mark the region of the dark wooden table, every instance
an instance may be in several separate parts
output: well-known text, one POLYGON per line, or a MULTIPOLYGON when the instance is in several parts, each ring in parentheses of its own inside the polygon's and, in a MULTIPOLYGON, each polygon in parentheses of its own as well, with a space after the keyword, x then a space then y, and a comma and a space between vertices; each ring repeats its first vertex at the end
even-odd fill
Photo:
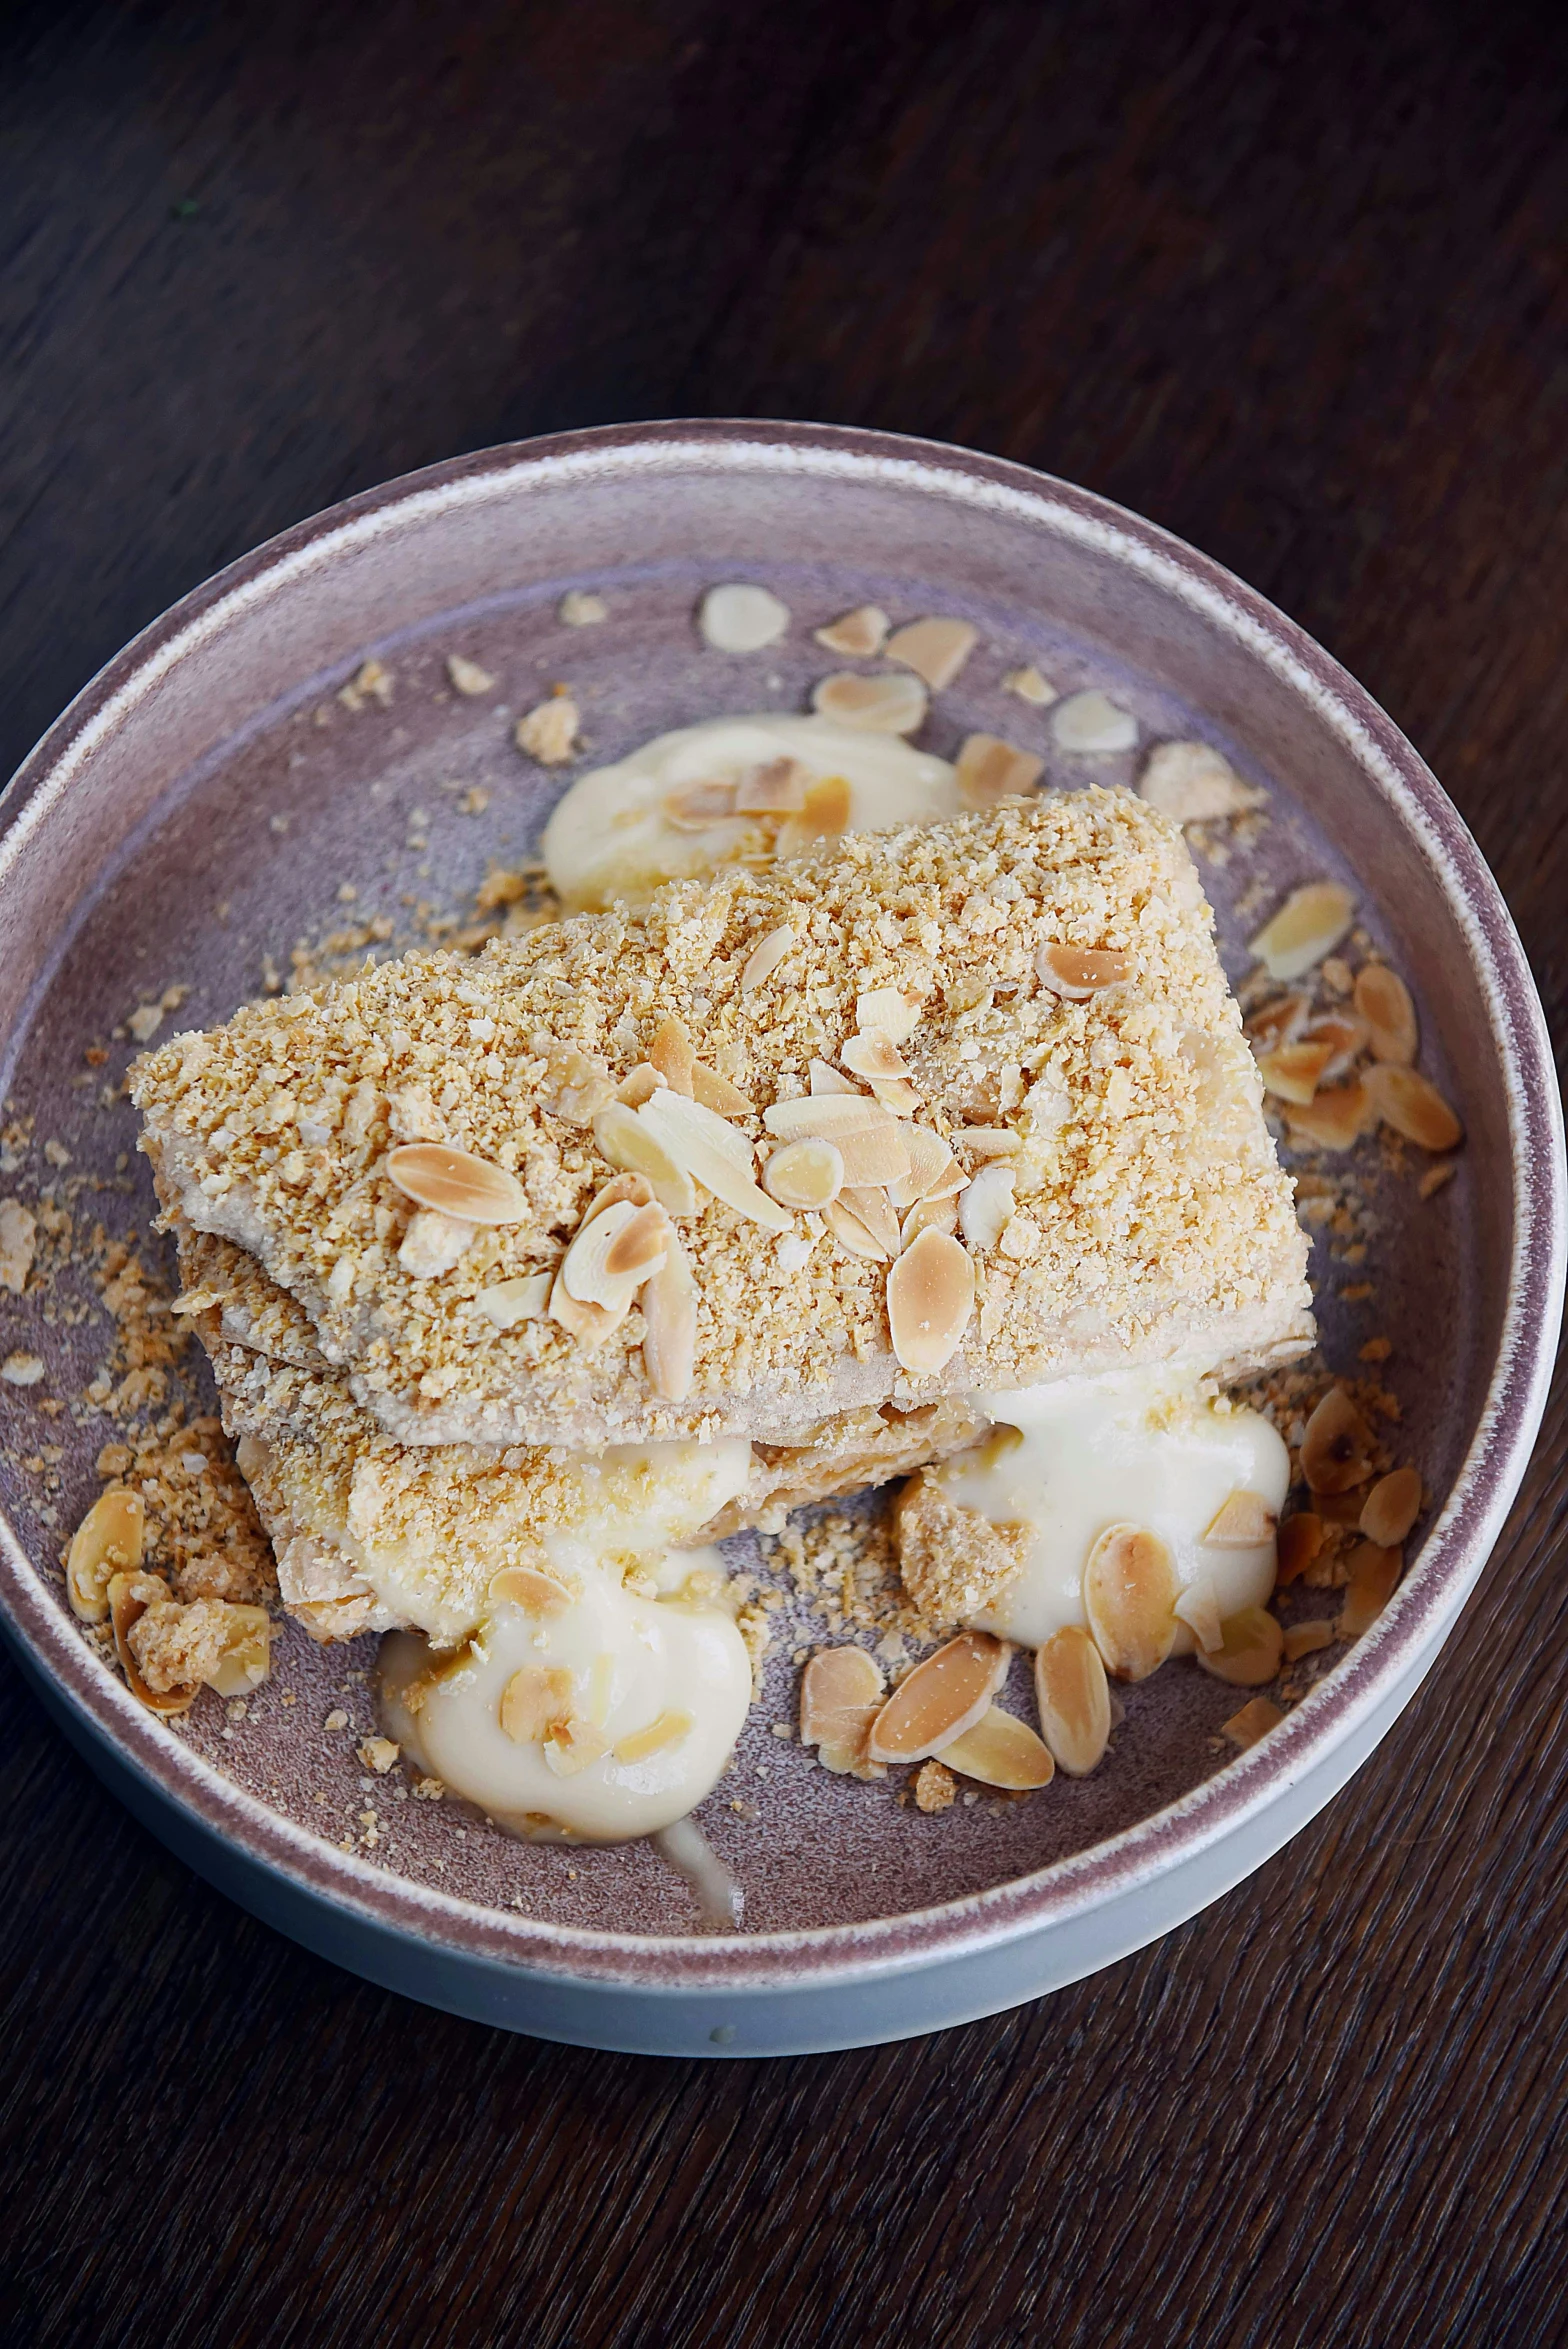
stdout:
MULTIPOLYGON (((1239 0, 800 0, 789 8, 695 0, 384 0, 370 6, 72 7, 59 0, 0 29, 1 766, 7 771, 92 669, 175 596, 282 524, 389 475, 470 446, 605 419, 726 412, 867 422, 975 444, 1081 480, 1188 536, 1285 606, 1362 677, 1432 760, 1500 874, 1560 1031, 1568 1004, 1568 20, 1560 5, 1239 0)), ((1355 1783, 1289 1850, 1179 1934, 1046 2003, 920 2044, 728 2069, 583 2053, 505 2037, 400 2003, 301 1953, 198 1884, 108 1801, 2 1665, 0 2336, 8 2344, 757 2344, 1378 2345, 1565 2341, 1568 1856, 1564 1420, 1560 1406, 1483 1586, 1418 1700, 1355 1783)))

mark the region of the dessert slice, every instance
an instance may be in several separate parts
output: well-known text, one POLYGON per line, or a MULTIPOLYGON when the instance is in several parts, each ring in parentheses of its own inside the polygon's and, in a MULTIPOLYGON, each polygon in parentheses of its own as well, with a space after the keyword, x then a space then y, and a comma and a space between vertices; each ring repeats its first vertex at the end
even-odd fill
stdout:
POLYGON ((421 953, 305 994, 244 1008, 222 1029, 177 1038, 139 1063, 133 1083, 163 1204, 184 1225, 245 1247, 297 1304, 351 1399, 402 1444, 591 1447, 695 1438, 808 1449, 844 1413, 921 1410, 946 1398, 1164 1362, 1219 1373, 1285 1359, 1311 1341, 1305 1243, 1261 1116, 1259 1079, 1212 943, 1212 919, 1177 827, 1131 796, 1099 789, 1023 802, 933 827, 851 837, 802 862, 666 886, 642 915, 581 916, 463 959, 421 953))

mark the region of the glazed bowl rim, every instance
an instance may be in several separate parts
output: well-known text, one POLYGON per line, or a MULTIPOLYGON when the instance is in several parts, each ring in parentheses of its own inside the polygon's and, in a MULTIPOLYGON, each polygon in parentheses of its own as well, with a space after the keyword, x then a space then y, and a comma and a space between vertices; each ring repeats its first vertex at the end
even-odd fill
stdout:
POLYGON ((1559 1093, 1543 1013, 1511 916, 1470 832, 1416 751, 1366 692, 1300 628, 1218 564, 1112 502, 1012 462, 937 443, 853 428, 765 421, 678 421, 574 432, 472 453, 386 483, 293 526, 203 583, 140 634, 83 689, 20 768, 0 801, 0 890, 24 884, 26 847, 90 755, 172 670, 310 573, 409 524, 542 489, 681 470, 868 481, 1025 522, 1127 566, 1257 658, 1334 732, 1420 850, 1459 926, 1496 1046, 1507 1098, 1515 1225, 1501 1340, 1476 1432, 1436 1521, 1383 1617, 1267 1738, 1171 1804, 1067 1859, 961 1899, 862 1923, 756 1934, 636 1935, 587 1930, 490 1909, 385 1873, 296 1826, 167 1733, 81 1640, 0 1516, 0 1603, 40 1669, 76 1715, 150 1786, 263 1868, 376 1925, 508 1970, 661 1992, 802 1988, 925 1966, 1030 1935, 1144 1886, 1229 1836, 1314 1772, 1432 1653, 1480 1572, 1522 1478, 1545 1404, 1562 1311, 1568 1192, 1559 1093))

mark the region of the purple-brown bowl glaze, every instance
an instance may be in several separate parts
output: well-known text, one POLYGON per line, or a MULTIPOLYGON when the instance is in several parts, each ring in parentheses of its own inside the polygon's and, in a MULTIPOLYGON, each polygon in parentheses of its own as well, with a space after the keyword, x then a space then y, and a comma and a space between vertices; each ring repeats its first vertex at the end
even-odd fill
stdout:
MULTIPOLYGON (((60 719, 0 800, 0 1197, 45 1191, 125 1237, 148 1233, 153 1198, 118 1081, 134 1052, 127 1015, 174 983, 190 991, 162 1031, 221 1020, 302 942, 383 914, 398 945, 471 903, 488 865, 527 856, 569 777, 666 728, 725 712, 804 709, 810 682, 837 664, 810 632, 856 603, 973 619, 979 645, 915 740, 946 756, 976 728, 1042 753, 1048 785, 1132 780, 1134 758, 1067 758, 1003 675, 1034 661, 1066 692, 1093 682, 1135 711, 1149 739, 1202 736, 1271 795, 1260 837, 1200 866, 1233 978, 1262 905, 1324 873, 1352 884, 1365 928, 1412 985, 1422 1020, 1422 1060, 1467 1127, 1456 1180, 1423 1203, 1413 1181, 1368 1171, 1364 1263, 1327 1223, 1315 1231, 1313 1271, 1328 1362, 1350 1368, 1367 1336, 1387 1335, 1403 1453, 1422 1469, 1432 1501, 1393 1604, 1260 1745, 1238 1757, 1216 1734, 1237 1693, 1181 1664, 1128 1692, 1127 1719, 1095 1777, 926 1819, 886 1787, 833 1778, 771 1727, 794 1714, 793 1648, 812 1637, 788 1592, 761 1702, 700 1824, 747 1894, 744 1931, 704 1932, 692 1890, 644 1844, 594 1853, 511 1843, 473 1813, 364 1788, 351 1734, 322 1728, 334 1708, 368 1731, 371 1641, 324 1651, 288 1625, 270 1682, 237 1728, 211 1695, 171 1726, 148 1716, 84 1638, 65 1606, 58 1557, 97 1486, 96 1452, 116 1431, 82 1401, 108 1347, 90 1283, 69 1268, 36 1294, 0 1297, 0 1350, 44 1357, 41 1386, 0 1386, 0 1601, 13 1645, 56 1717, 138 1815, 217 1883, 300 1939, 409 1994, 520 2029, 587 2043, 701 2053, 779 2052, 888 2039, 1013 2004, 1135 1948, 1253 1869, 1345 1781, 1418 1685, 1487 1556, 1535 1439, 1562 1311, 1565 1182, 1559 1100, 1538 999, 1505 905, 1462 821, 1401 733, 1326 653, 1220 567, 1107 502, 999 460, 889 436, 792 424, 678 423, 573 434, 459 459, 353 500, 282 535, 185 599, 112 662, 60 719), (716 654, 693 627, 701 592, 728 577, 769 584, 794 614, 787 638, 751 657, 716 654), (581 705, 587 752, 570 770, 542 771, 513 747, 515 719, 561 682, 581 705), (391 700, 348 709, 337 696, 372 655, 392 674, 391 700), (604 625, 568 628, 556 608, 573 586, 606 598, 604 625), (494 694, 456 695, 445 668, 456 651, 493 673, 494 694), (371 1802, 388 1830, 367 1850, 354 1821, 371 1802)), ((750 1536, 734 1556, 766 1574, 750 1536)), ((212 1405, 195 1361, 186 1390, 212 1405)))

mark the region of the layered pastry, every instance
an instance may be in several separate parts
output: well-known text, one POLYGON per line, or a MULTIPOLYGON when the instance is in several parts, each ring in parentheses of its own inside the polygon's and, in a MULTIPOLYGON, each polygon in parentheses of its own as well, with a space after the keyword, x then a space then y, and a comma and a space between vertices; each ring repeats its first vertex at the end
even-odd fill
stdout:
POLYGON ((1129 794, 1088 789, 934 823, 832 834, 798 861, 738 862, 660 887, 643 910, 578 916, 465 959, 417 954, 175 1039, 140 1063, 133 1082, 162 1204, 180 1237, 187 1289, 293 1610, 319 1638, 406 1627, 387 1653, 386 1705, 404 1751, 521 1831, 603 1839, 668 1825, 714 1783, 746 1712, 751 1667, 710 1541, 805 1500, 912 1474, 898 1507, 907 1581, 933 1624, 963 1625, 987 1673, 1012 1640, 1045 1648, 1096 1604, 1090 1558, 1107 1519, 1132 1515, 1160 1545, 1176 1645, 1269 1591, 1285 1452, 1261 1419, 1226 1405, 1213 1380, 1291 1358, 1312 1340, 1304 1242, 1262 1118, 1259 1078, 1213 947, 1211 917, 1177 828, 1129 794))

